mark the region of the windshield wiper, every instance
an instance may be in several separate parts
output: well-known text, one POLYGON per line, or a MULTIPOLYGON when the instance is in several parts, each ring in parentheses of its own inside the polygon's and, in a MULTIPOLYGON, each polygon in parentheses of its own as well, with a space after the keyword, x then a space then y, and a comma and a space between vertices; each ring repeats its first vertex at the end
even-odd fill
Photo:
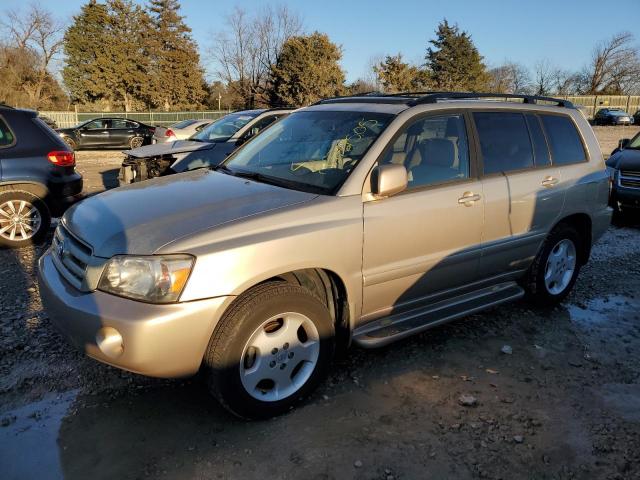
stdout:
POLYGON ((238 177, 253 180, 262 183, 270 184, 272 185, 310 193, 327 194, 327 189, 316 185, 302 183, 277 177, 274 177, 255 172, 236 170, 232 170, 224 165, 220 165, 218 168, 225 171, 225 172, 238 177))

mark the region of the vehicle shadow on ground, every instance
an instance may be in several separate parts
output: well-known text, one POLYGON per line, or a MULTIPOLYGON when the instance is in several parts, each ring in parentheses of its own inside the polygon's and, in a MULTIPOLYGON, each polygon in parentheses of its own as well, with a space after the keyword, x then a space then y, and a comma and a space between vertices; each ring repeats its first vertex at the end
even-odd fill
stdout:
POLYGON ((112 169, 100 172, 101 177, 103 186, 104 186, 105 190, 116 188, 119 186, 118 177, 119 169, 117 168, 112 169))
POLYGON ((527 303, 519 301, 503 310, 494 309, 378 350, 351 350, 350 358, 335 366, 333 375, 307 403, 280 418, 259 422, 246 422, 235 419, 215 403, 199 382, 176 382, 114 397, 102 395, 78 397, 71 414, 63 421, 58 442, 64 478, 231 478, 387 478, 386 470, 401 478, 421 478, 428 472, 431 478, 476 478, 479 461, 486 470, 516 478, 547 477, 564 465, 573 468, 592 459, 590 436, 568 405, 593 400, 588 392, 557 391, 557 384, 571 385, 576 381, 566 373, 567 362, 580 360, 581 346, 576 340, 569 309, 561 306, 552 311, 531 312, 527 303), (478 405, 466 409, 457 402, 463 392, 478 398, 478 405), (511 436, 527 431, 527 446, 515 449, 511 436), (509 340, 517 355, 500 354, 500 345, 509 340), (537 458, 548 457, 552 466, 530 458, 532 450, 537 458), (553 406, 541 405, 541 394, 553 406), (358 458, 364 462, 363 467, 353 467, 358 458))

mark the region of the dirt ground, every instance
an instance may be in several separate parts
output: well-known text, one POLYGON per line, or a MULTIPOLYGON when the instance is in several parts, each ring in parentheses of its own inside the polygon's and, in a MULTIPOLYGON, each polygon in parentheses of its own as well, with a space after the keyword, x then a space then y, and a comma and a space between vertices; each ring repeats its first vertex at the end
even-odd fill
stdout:
MULTIPOLYGON (((489 478, 516 479, 640 479, 640 218, 612 226, 593 250, 591 261, 582 271, 574 290, 562 305, 548 311, 522 301, 488 310, 379 350, 350 349, 346 358, 337 361, 328 380, 304 405, 279 418, 261 422, 242 422, 233 418, 208 397, 198 380, 157 380, 134 375, 92 361, 70 347, 54 329, 40 303, 34 267, 45 246, 0 253, 0 479, 142 479, 260 479, 271 478, 340 479, 489 478), (470 406, 461 405, 462 395, 473 397, 470 406), (511 347, 512 354, 501 353, 505 345, 511 347)), ((122 155, 118 152, 78 152, 78 165, 90 194, 113 186, 122 155)), ((622 136, 631 136, 631 128, 600 127, 596 129, 604 152, 608 153, 622 136)))

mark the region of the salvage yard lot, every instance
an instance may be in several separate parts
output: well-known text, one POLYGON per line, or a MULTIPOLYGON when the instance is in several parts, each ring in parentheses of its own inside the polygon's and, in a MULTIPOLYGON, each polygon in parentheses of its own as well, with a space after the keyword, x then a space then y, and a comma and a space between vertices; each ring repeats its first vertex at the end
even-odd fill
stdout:
MULTIPOLYGON (((13 251, 0 249, 0 464, 3 478, 303 478, 561 478, 638 478, 640 459, 640 221, 633 219, 612 227, 593 249, 591 262, 584 268, 573 292, 560 307, 544 311, 523 301, 486 311, 376 351, 351 349, 346 357, 337 361, 327 382, 303 406, 282 417, 263 422, 246 423, 235 420, 219 407, 195 380, 152 380, 96 363, 74 350, 53 328, 39 301, 34 265, 46 246, 13 251), (509 345, 512 353, 501 353, 509 345)), ((78 168, 85 177, 85 193, 93 194, 116 185, 117 170, 124 155, 117 151, 82 151, 77 153, 78 168)), ((631 137, 639 127, 595 127, 603 152, 609 154, 621 137, 631 137)))

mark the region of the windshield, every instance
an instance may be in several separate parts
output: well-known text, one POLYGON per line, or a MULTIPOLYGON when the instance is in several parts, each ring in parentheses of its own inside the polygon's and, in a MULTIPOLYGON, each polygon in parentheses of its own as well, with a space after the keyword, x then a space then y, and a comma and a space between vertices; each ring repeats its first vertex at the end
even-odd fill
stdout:
POLYGON ((245 112, 230 114, 214 122, 196 134, 191 137, 191 139, 207 142, 215 142, 226 141, 251 120, 260 114, 259 110, 258 112, 245 112))
POLYGON ((639 133, 634 137, 633 137, 629 143, 625 148, 627 149, 631 148, 632 149, 636 149, 640 150, 640 133, 639 133))
POLYGON ((222 169, 232 174, 252 176, 254 179, 302 190, 328 194, 335 193, 368 150, 371 145, 394 117, 389 114, 356 112, 348 111, 303 111, 290 115, 267 129, 226 161, 222 169))
POLYGON ((197 122, 197 120, 189 119, 187 120, 183 120, 179 122, 175 123, 170 126, 170 128, 179 129, 183 129, 197 122))

